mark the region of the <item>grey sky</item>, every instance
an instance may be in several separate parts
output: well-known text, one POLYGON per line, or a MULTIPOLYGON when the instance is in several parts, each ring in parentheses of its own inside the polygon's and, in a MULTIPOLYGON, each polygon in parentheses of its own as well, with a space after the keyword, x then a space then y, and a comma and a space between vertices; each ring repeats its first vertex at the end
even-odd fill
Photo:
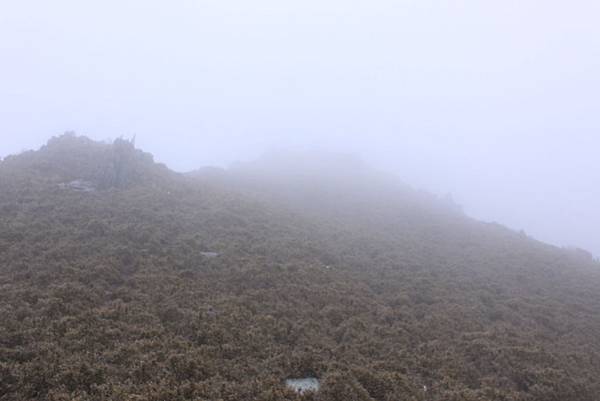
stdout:
POLYGON ((209 164, 225 165, 236 160, 253 158, 269 148, 288 147, 321 148, 359 153, 374 165, 395 172, 410 184, 442 194, 450 191, 472 216, 497 221, 559 245, 578 245, 600 254, 600 109, 600 3, 596 0, 393 1, 307 0, 294 2, 281 0, 129 1, 18 1, 0 1, 0 156, 39 146, 50 136, 70 129, 97 139, 137 134, 137 144, 178 171, 209 164))

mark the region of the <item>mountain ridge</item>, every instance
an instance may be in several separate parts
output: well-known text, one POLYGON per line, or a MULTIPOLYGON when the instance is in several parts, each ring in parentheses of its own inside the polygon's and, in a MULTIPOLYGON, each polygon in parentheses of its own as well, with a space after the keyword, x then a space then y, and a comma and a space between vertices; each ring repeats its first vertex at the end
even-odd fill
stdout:
POLYGON ((10 400, 131 400, 193 399, 270 400, 446 400, 593 401, 600 392, 600 327, 599 264, 581 255, 548 245, 496 224, 478 222, 428 196, 421 197, 405 187, 376 189, 372 182, 345 182, 335 188, 318 180, 274 180, 247 167, 183 175, 158 165, 127 141, 115 143, 126 150, 125 176, 104 173, 115 168, 115 146, 66 135, 39 151, 0 161, 0 311, 4 324, 0 329, 0 398, 10 400), (299 394, 285 387, 286 378, 317 377, 323 385, 316 394, 299 394), (98 187, 91 193, 58 186, 76 179, 90 180, 98 187))

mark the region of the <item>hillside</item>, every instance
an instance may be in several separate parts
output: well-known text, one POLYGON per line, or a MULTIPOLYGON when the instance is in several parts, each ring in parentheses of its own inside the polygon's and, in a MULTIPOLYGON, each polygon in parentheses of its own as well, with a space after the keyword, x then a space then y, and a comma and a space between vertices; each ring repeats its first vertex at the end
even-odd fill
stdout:
POLYGON ((558 249, 496 224, 471 220, 453 203, 410 188, 395 178, 375 171, 350 158, 327 155, 274 155, 225 170, 205 168, 186 175, 174 173, 124 139, 108 145, 72 135, 54 138, 40 150, 7 157, 0 166, 0 400, 265 400, 378 401, 407 400, 596 401, 600 392, 600 265, 584 253, 558 249), (287 378, 316 377, 322 385, 318 392, 299 394, 284 385, 287 378))

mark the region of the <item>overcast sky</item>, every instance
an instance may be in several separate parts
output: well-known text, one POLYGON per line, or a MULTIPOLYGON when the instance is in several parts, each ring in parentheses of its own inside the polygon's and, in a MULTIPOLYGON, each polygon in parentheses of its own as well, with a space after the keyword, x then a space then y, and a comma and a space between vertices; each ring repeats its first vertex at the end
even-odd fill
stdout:
POLYGON ((315 148, 357 153, 376 166, 396 173, 407 183, 440 194, 451 193, 470 215, 488 221, 497 221, 554 244, 580 246, 600 255, 600 10, 599 0, 395 0, 311 0, 293 1, 277 0, 69 1, 0 1, 0 156, 40 146, 51 136, 69 130, 98 139, 137 134, 137 144, 176 170, 188 170, 203 165, 227 165, 233 161, 251 159, 272 148, 315 148))

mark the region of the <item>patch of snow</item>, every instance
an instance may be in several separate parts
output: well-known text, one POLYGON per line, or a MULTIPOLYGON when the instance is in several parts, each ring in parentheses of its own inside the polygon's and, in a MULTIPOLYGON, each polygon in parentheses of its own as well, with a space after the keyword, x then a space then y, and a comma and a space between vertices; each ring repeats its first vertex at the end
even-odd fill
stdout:
POLYGON ((63 189, 69 189, 74 191, 83 192, 93 192, 97 190, 93 183, 85 180, 78 179, 67 183, 62 183, 58 186, 63 189))
POLYGON ((286 386, 291 389, 301 394, 308 391, 318 391, 320 387, 320 383, 318 379, 313 377, 304 378, 288 379, 285 382, 286 386))

